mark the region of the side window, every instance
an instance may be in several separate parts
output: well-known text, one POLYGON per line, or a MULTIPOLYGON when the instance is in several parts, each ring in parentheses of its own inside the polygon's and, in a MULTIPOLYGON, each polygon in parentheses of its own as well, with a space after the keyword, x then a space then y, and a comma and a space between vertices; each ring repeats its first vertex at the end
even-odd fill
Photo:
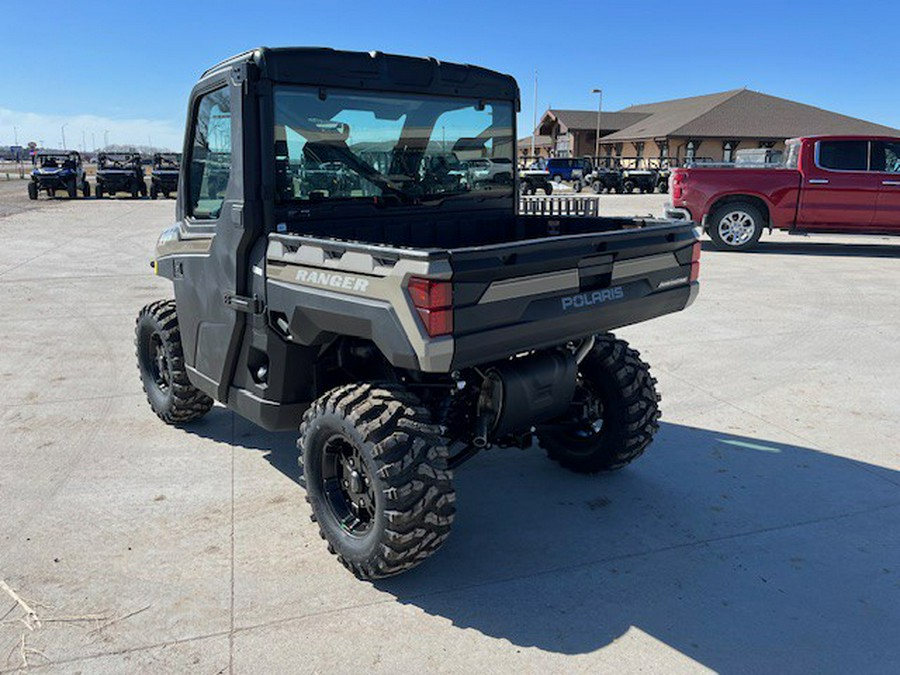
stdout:
POLYGON ((224 194, 230 177, 231 157, 231 117, 229 92, 227 87, 206 94, 199 101, 193 132, 189 170, 189 182, 190 198, 188 213, 196 219, 218 219, 224 199, 224 194))
POLYGON ((900 141, 889 141, 887 142, 879 142, 873 143, 872 160, 871 170, 879 172, 892 173, 900 173, 900 141))
POLYGON ((819 141, 818 146, 818 164, 821 168, 845 171, 868 171, 868 141, 819 141))

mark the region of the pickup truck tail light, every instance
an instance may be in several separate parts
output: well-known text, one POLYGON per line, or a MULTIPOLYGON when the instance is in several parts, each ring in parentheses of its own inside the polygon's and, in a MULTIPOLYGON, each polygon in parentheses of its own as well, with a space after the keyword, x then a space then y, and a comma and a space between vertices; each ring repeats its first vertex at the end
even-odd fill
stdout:
POLYGON ((697 281, 699 277, 700 267, 701 244, 698 240, 693 246, 692 251, 690 276, 689 280, 692 284, 697 281))
POLYGON ((680 200, 683 196, 683 187, 687 180, 687 173, 677 170, 672 173, 671 178, 672 183, 671 188, 672 195, 674 200, 680 200))
POLYGON ((429 336, 435 337, 452 334, 453 328, 452 285, 449 281, 441 281, 417 277, 410 277, 407 287, 407 292, 429 336))

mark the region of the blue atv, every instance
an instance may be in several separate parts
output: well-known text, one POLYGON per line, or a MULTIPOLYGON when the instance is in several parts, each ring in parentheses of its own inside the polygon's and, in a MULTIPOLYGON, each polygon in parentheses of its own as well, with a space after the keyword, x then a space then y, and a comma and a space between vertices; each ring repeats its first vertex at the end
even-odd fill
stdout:
POLYGON ((79 152, 70 151, 61 153, 49 152, 43 152, 38 154, 36 162, 37 166, 32 172, 30 181, 28 185, 28 197, 35 201, 41 191, 45 191, 49 197, 55 197, 57 191, 65 192, 69 198, 77 198, 79 189, 84 197, 90 197, 90 188, 79 152))

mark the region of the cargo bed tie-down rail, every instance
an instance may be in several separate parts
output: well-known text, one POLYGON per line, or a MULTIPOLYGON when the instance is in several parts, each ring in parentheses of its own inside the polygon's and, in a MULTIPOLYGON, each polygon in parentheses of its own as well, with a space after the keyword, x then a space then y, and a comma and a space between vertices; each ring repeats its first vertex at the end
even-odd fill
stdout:
POLYGON ((519 196, 519 214, 524 215, 557 216, 599 216, 599 200, 594 197, 586 196, 557 196, 519 196))

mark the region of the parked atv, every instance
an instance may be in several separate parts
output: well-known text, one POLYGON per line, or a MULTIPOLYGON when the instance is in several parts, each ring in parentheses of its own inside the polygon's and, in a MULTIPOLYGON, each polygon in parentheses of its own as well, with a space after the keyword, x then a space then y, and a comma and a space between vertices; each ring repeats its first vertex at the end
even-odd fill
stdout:
POLYGON ((618 192, 622 191, 622 176, 620 171, 602 166, 597 166, 591 174, 586 177, 585 181, 591 188, 595 194, 618 192))
POLYGON ((177 192, 180 169, 180 155, 176 153, 157 153, 153 156, 151 172, 150 198, 156 200, 161 193, 167 200, 171 194, 177 192))
POLYGON ((622 191, 627 194, 634 192, 636 190, 642 193, 651 193, 656 189, 658 181, 658 175, 656 171, 651 169, 625 169, 622 173, 622 191))
POLYGON ((57 191, 65 192, 69 198, 77 198, 79 190, 85 198, 90 196, 90 186, 87 180, 80 153, 73 151, 59 153, 43 152, 38 154, 37 162, 38 166, 32 171, 31 180, 28 185, 28 195, 31 200, 36 200, 40 192, 44 191, 50 197, 55 197, 57 191))
POLYGON ((96 179, 96 198, 101 198, 105 195, 113 196, 117 193, 122 192, 129 193, 133 199, 139 196, 147 196, 147 186, 144 179, 144 172, 139 153, 99 153, 96 179))
POLYGON ((531 169, 520 169, 518 173, 521 194, 527 196, 536 194, 538 190, 542 190, 546 196, 553 193, 553 185, 550 180, 550 173, 546 170, 533 168, 531 169))

